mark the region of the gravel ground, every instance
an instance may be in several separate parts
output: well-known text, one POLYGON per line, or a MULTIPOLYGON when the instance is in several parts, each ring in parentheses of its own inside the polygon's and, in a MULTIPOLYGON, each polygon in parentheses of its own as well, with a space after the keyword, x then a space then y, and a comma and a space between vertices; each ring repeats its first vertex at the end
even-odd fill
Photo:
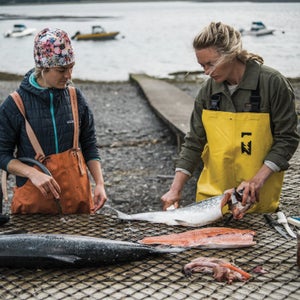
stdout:
MULTIPOLYGON (((160 197, 169 189, 174 173, 174 160, 178 150, 175 138, 169 129, 155 116, 138 87, 128 82, 121 83, 104 83, 98 84, 90 83, 76 84, 86 96, 95 116, 97 135, 108 198, 114 207, 125 212, 135 212, 155 210, 161 210, 160 197)), ((15 90, 19 83, 15 81, 0 81, 0 100, 5 99, 9 93, 15 90)), ((183 197, 183 204, 191 203, 194 198, 196 178, 192 178, 186 187, 183 197)), ((12 175, 8 183, 10 199, 12 194, 13 178, 12 175)), ((5 203, 3 213, 8 212, 10 206, 5 203)))
MULTIPOLYGON (((80 88, 86 96, 95 118, 98 142, 101 156, 107 194, 111 205, 116 208, 128 213, 156 210, 161 210, 160 197, 169 189, 174 173, 174 162, 178 153, 176 139, 170 130, 155 115, 137 86, 128 82, 119 83, 77 83, 76 86, 80 88)), ((192 204, 194 198, 196 182, 196 175, 189 180, 183 192, 182 205, 192 204)), ((11 92, 17 88, 19 81, 0 81, 0 103, 11 92)), ((199 84, 192 82, 176 82, 177 86, 194 97, 199 89, 199 84)), ((12 193, 13 179, 8 182, 10 199, 12 193)), ((300 98, 299 83, 295 87, 298 101, 300 98)), ((3 213, 9 212, 9 203, 4 205, 3 213)))

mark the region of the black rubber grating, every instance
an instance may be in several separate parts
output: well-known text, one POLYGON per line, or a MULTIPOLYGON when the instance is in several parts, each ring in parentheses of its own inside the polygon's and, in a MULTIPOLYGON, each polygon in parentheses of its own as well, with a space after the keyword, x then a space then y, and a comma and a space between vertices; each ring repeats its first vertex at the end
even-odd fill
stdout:
MULTIPOLYGON (((256 240, 258 244, 249 248, 217 250, 191 249, 181 253, 150 257, 143 260, 110 266, 94 268, 64 268, 46 269, 0 268, 0 299, 139 299, 198 299, 228 299, 232 300, 251 299, 287 299, 296 300, 300 299, 300 270, 296 265, 296 239, 286 240, 266 224, 262 215, 257 214, 245 215, 243 221, 231 221, 228 226, 239 228, 251 228, 257 232, 256 240), (210 276, 197 273, 190 278, 186 278, 181 271, 183 266, 198 256, 205 256, 227 258, 238 266, 252 275, 251 279, 247 282, 235 282, 231 285, 217 282, 210 276), (262 266, 269 273, 263 274, 254 274, 253 269, 258 266, 262 266)), ((11 216, 11 221, 7 224, 0 227, 1 232, 19 229, 24 229, 33 233, 52 233, 75 234, 136 242, 145 236, 166 234, 176 232, 182 232, 189 229, 178 226, 174 227, 158 224, 152 224, 145 222, 121 222, 113 215, 107 213, 90 216, 85 215, 60 217, 56 216, 11 216)), ((299 215, 300 149, 291 161, 292 166, 286 173, 285 182, 282 192, 281 208, 287 216, 294 215, 299 215)), ((222 220, 212 226, 225 226, 222 220)))

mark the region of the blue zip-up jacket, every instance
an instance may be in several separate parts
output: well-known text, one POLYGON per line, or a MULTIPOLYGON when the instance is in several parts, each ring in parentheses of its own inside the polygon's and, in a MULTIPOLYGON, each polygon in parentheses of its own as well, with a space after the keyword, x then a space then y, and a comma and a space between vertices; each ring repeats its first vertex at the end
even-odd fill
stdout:
MULTIPOLYGON (((33 73, 33 69, 26 74, 17 91, 20 95, 24 104, 27 119, 32 127, 43 150, 46 156, 51 154, 60 153, 72 148, 73 144, 73 137, 74 125, 70 100, 68 89, 48 89, 39 88, 34 84, 33 73)), ((15 157, 27 157, 34 158, 35 154, 34 150, 28 138, 25 127, 25 122, 23 117, 10 95, 0 106, 0 168, 7 171, 7 164, 15 157)), ((93 159, 100 159, 99 153, 96 144, 96 137, 94 121, 92 113, 88 106, 86 101, 80 90, 76 89, 78 105, 79 119, 79 144, 86 162, 93 159)), ((27 179, 17 177, 17 186, 23 185, 27 179)))

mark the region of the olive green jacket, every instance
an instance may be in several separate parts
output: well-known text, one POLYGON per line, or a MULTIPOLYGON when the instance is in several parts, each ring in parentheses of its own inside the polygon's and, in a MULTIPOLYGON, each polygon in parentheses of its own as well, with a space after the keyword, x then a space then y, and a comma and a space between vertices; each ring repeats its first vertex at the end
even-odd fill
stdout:
POLYGON ((256 90, 259 82, 259 93, 261 97, 260 108, 260 112, 270 114, 270 125, 274 141, 273 145, 265 159, 274 163, 282 170, 286 170, 289 166, 288 162, 297 149, 299 141, 299 135, 297 132, 297 117, 295 109, 295 97, 293 89, 288 80, 277 71, 267 66, 261 65, 254 61, 249 61, 246 66, 246 70, 242 79, 234 93, 231 96, 225 83, 217 83, 210 78, 204 82, 195 101, 190 123, 190 129, 185 138, 179 158, 176 163, 176 168, 184 169, 192 174, 201 161, 201 154, 206 143, 206 134, 203 127, 201 115, 203 109, 209 109, 211 105, 211 96, 221 92, 219 107, 221 111, 236 112, 245 112, 250 102, 251 91, 256 90))

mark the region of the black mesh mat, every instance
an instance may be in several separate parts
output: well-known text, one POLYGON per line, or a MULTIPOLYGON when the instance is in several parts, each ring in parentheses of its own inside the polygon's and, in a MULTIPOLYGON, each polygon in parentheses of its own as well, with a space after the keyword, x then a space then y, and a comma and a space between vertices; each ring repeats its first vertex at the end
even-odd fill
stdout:
MULTIPOLYGON (((93 268, 64 268, 46 269, 0 268, 0 299, 158 299, 296 299, 300 299, 300 270, 296 265, 296 239, 286 240, 266 224, 262 215, 257 214, 245 215, 242 221, 231 221, 228 226, 238 228, 250 228, 257 232, 255 239, 258 244, 249 248, 218 250, 206 250, 194 249, 179 253, 150 257, 143 260, 110 266, 93 268), (248 282, 235 282, 230 285, 224 283, 216 282, 211 276, 198 273, 187 279, 181 272, 183 265, 200 256, 205 256, 225 258, 229 259, 238 266, 252 275, 248 282), (256 266, 262 266, 269 273, 263 274, 257 274, 252 271, 256 266)), ((98 214, 91 216, 68 216, 63 219, 57 216, 12 216, 9 223, 0 227, 0 232, 21 229, 34 233, 57 233, 76 234, 120 240, 137 241, 145 236, 166 234, 174 232, 182 232, 188 229, 181 227, 174 227, 143 222, 121 222, 113 215, 105 214, 98 214)), ((291 163, 291 168, 286 172, 284 188, 282 192, 281 209, 287 216, 299 214, 300 153, 299 148, 291 163)), ((213 226, 224 226, 223 220, 213 226)))

